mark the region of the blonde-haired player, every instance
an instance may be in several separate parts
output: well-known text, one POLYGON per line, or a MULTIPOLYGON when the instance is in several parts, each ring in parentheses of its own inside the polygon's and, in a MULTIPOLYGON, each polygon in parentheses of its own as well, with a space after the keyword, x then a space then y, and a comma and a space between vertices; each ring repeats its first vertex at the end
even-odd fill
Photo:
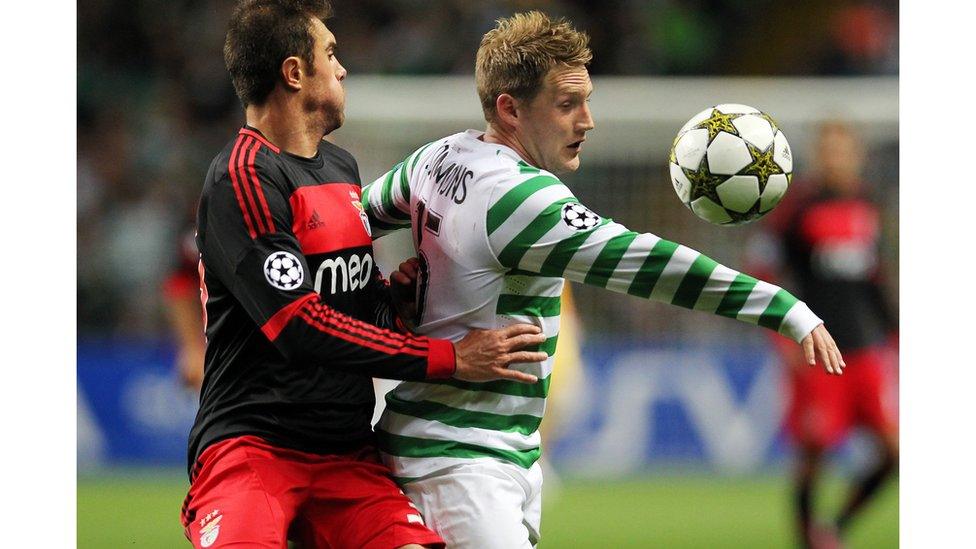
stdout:
POLYGON ((587 100, 592 87, 586 66, 591 59, 587 36, 564 21, 533 12, 502 19, 483 39, 477 55, 476 81, 488 127, 484 132, 469 130, 426 144, 365 189, 362 197, 376 237, 392 230, 411 227, 418 262, 408 269, 417 273, 417 331, 452 340, 470 329, 529 322, 541 327, 548 340, 540 347, 550 356, 546 361, 512 366, 539 379, 534 386, 507 382, 469 383, 453 380, 403 383, 387 396, 387 407, 376 427, 383 458, 430 525, 453 548, 524 548, 538 543, 541 514, 540 424, 545 410, 559 329, 560 299, 565 279, 729 317, 774 329, 802 344, 809 363, 819 359, 829 372, 840 373, 843 362, 829 333, 808 307, 784 290, 721 265, 691 249, 648 233, 638 234, 585 208, 554 174, 576 170, 586 133, 594 127, 587 100))

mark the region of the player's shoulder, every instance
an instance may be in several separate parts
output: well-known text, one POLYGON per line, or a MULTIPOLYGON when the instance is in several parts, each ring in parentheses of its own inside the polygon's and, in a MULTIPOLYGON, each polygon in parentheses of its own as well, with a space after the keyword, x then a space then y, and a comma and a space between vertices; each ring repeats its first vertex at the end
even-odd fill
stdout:
POLYGON ((552 187, 568 190, 558 176, 547 170, 533 166, 518 157, 497 161, 495 168, 486 174, 487 178, 491 179, 496 190, 496 196, 500 190, 505 193, 512 192, 531 194, 536 190, 552 187))
POLYGON ((319 153, 329 162, 333 164, 339 164, 352 171, 358 176, 359 172, 358 163, 355 158, 350 152, 336 144, 324 139, 319 143, 319 153))
POLYGON ((474 170, 476 178, 505 187, 515 187, 533 179, 538 182, 545 181, 551 184, 561 184, 559 178, 549 171, 531 165, 524 160, 512 149, 503 145, 485 142, 481 131, 468 130, 451 136, 446 140, 457 152, 465 157, 466 164, 474 170))
POLYGON ((280 173, 279 158, 281 151, 258 132, 245 126, 236 134, 212 160, 203 190, 205 195, 227 186, 241 185, 258 177, 262 183, 274 183, 278 178, 276 174, 280 173))

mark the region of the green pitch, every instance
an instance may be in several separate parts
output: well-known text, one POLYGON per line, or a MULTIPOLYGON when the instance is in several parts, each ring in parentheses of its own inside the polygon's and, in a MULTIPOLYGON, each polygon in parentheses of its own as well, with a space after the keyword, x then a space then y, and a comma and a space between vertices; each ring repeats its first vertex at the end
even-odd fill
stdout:
MULTIPOLYGON (((740 479, 703 476, 659 476, 626 481, 600 482, 565 481, 555 490, 548 490, 540 549, 631 548, 663 547, 712 548, 776 548, 796 546, 790 529, 789 496, 786 479, 777 477, 740 479)), ((160 548, 189 547, 179 525, 179 512, 186 489, 185 482, 179 475, 155 476, 128 475, 79 479, 77 492, 78 548, 160 548)), ((893 483, 884 488, 878 500, 853 527, 848 542, 849 549, 898 547, 898 485, 893 483)), ((840 485, 834 481, 824 489, 823 507, 828 510, 837 506, 841 499, 840 485)))

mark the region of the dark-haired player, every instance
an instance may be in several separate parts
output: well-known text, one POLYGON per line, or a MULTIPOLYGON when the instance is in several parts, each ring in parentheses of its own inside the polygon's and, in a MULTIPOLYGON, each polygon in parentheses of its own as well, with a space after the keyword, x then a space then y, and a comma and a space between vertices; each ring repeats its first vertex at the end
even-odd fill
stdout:
POLYGON ((545 359, 545 353, 515 350, 545 341, 535 326, 519 325, 496 331, 476 331, 457 342, 400 333, 388 286, 381 278, 373 260, 369 224, 362 209, 358 166, 350 154, 322 139, 343 123, 345 70, 335 55, 336 41, 323 22, 332 11, 325 1, 245 0, 232 15, 224 51, 227 66, 246 113, 246 124, 211 164, 202 193, 197 220, 207 344, 200 408, 189 439, 190 487, 182 514, 186 534, 196 547, 286 547, 289 537, 314 547, 373 548, 444 546, 441 538, 426 528, 422 517, 392 481, 375 448, 370 420, 374 404, 371 376, 420 381, 453 377, 468 381, 504 380, 534 382, 536 377, 507 369, 508 364, 545 359))

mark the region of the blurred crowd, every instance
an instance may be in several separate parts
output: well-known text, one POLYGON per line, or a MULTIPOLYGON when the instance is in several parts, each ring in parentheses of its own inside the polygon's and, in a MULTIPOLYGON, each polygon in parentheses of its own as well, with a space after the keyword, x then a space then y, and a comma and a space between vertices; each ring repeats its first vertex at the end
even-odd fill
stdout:
MULTIPOLYGON (((78 329, 81 336, 150 335, 161 333, 164 323, 160 288, 169 271, 179 265, 182 240, 192 223, 197 194, 210 161, 242 120, 241 110, 223 66, 222 43, 232 0, 89 0, 78 12, 78 146, 77 171, 78 329)), ((898 2, 825 0, 795 3, 766 0, 485 0, 365 0, 354 2, 335 1, 336 17, 329 23, 339 40, 339 57, 351 74, 471 74, 479 38, 500 17, 532 8, 567 17, 590 34, 595 57, 590 71, 595 75, 859 75, 898 74, 898 2)))

